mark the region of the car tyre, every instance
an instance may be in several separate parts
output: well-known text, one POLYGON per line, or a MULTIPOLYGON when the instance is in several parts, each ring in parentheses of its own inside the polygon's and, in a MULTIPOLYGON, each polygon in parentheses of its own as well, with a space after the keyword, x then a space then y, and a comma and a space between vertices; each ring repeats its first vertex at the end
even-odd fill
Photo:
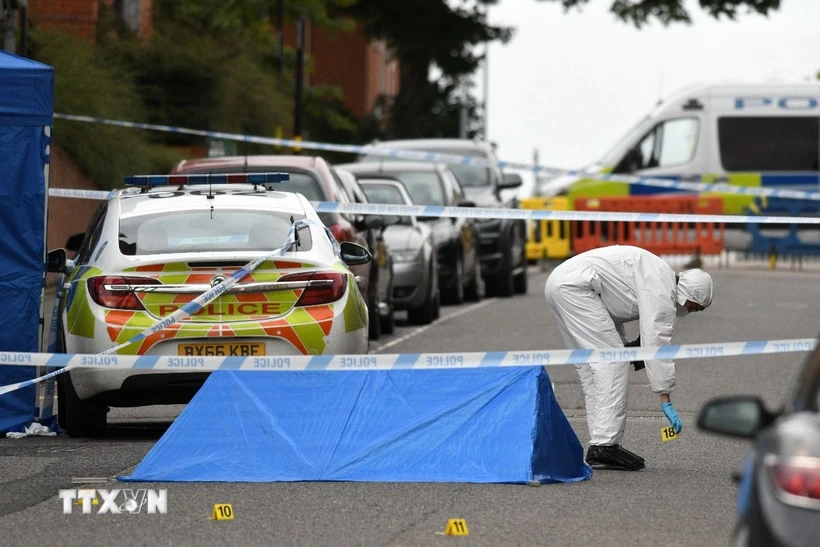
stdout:
POLYGON ((60 424, 66 431, 70 437, 101 437, 105 435, 108 408, 101 404, 80 399, 73 386, 69 371, 58 380, 58 422, 61 412, 63 416, 63 424, 60 424))
POLYGON ((381 321, 381 315, 378 309, 378 304, 373 306, 369 307, 368 314, 369 312, 368 338, 371 340, 377 340, 380 338, 382 330, 381 321))
POLYGON ((440 291, 437 280, 437 268, 432 268, 430 275, 430 286, 428 298, 424 304, 418 308, 408 310, 408 320, 411 325, 426 325, 437 319, 440 314, 440 291))
POLYGON ((463 261, 461 256, 457 256, 454 267, 454 277, 451 289, 446 292, 443 299, 447 304, 458 305, 464 302, 465 293, 464 282, 463 261))
POLYGON ((473 302, 480 301, 485 293, 484 281, 481 272, 481 266, 479 258, 476 255, 472 278, 468 287, 465 291, 465 300, 473 302))
POLYGON ((528 291, 528 274, 526 265, 522 268, 522 272, 515 276, 514 281, 514 290, 516 294, 526 294, 528 291))
POLYGON ((487 286, 492 287, 492 292, 494 296, 507 297, 511 297, 514 293, 514 277, 512 271, 511 256, 507 252, 504 257, 504 262, 499 272, 487 286))
POLYGON ((381 317, 381 332, 384 334, 393 334, 395 330, 395 313, 394 308, 392 303, 388 304, 389 309, 389 313, 385 316, 381 317))

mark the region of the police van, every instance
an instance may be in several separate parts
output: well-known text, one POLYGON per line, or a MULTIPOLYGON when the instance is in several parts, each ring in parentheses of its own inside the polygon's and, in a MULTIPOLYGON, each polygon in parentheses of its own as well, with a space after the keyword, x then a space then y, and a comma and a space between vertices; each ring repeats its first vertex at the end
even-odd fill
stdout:
MULTIPOLYGON (((584 170, 598 173, 625 174, 703 182, 724 182, 746 186, 817 190, 820 150, 818 131, 820 124, 820 83, 800 84, 706 85, 689 88, 660 103, 598 162, 584 170)), ((538 192, 544 196, 566 195, 570 198, 657 194, 671 191, 663 188, 565 176, 541 181, 538 192)), ((722 194, 726 214, 740 214, 759 208, 753 197, 722 194)))

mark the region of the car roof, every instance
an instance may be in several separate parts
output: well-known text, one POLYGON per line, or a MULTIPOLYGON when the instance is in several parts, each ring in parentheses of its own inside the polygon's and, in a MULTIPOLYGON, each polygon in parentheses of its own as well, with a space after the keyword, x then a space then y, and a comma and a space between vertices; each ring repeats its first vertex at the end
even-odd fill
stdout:
POLYGON ((212 206, 235 209, 261 210, 306 216, 312 208, 303 196, 292 192, 266 191, 251 194, 247 192, 254 190, 254 185, 238 184, 215 184, 213 185, 178 186, 161 186, 142 193, 136 193, 136 189, 132 188, 118 191, 111 199, 120 201, 120 216, 133 216, 166 211, 207 209, 212 206), (153 196, 170 192, 183 192, 170 199, 159 199, 153 196), (207 197, 207 189, 213 190, 216 194, 212 200, 207 197))
POLYGON ((407 171, 428 172, 437 171, 446 168, 446 164, 416 161, 389 161, 379 161, 355 163, 341 165, 336 167, 347 170, 357 175, 365 173, 369 174, 376 173, 387 173, 399 171, 407 171))
POLYGON ((320 169, 327 166, 327 162, 320 156, 278 155, 251 155, 247 156, 228 156, 216 158, 203 158, 183 160, 174 168, 173 173, 200 172, 206 171, 210 168, 215 169, 236 168, 238 172, 242 172, 245 166, 257 168, 262 168, 272 166, 279 166, 294 167, 306 169, 320 169))
POLYGON ((478 141, 466 139, 406 139, 404 140, 380 141, 372 143, 371 146, 382 148, 402 148, 422 150, 452 149, 479 150, 489 151, 491 148, 490 144, 485 141, 478 141))

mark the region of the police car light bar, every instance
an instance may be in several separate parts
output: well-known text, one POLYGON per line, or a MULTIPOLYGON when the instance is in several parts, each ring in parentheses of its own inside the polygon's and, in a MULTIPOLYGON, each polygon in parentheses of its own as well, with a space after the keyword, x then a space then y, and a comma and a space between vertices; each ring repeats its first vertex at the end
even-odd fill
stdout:
POLYGON ((125 177, 124 182, 126 186, 167 186, 213 184, 226 184, 230 183, 259 185, 285 182, 289 181, 289 173, 277 172, 269 173, 240 173, 218 174, 194 174, 172 175, 135 175, 125 177))

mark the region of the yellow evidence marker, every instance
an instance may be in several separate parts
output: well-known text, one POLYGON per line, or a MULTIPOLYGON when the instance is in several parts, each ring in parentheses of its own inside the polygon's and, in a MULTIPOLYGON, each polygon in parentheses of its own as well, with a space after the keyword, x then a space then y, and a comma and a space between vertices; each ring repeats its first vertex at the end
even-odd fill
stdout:
POLYGON ((665 442, 673 440, 679 438, 679 434, 676 434, 673 427, 666 427, 661 429, 661 433, 662 441, 665 442))
POLYGON ((233 510, 231 504, 215 504, 213 508, 211 519, 216 520, 234 520, 234 515, 233 510))
POLYGON ((449 519, 444 532, 436 532, 436 534, 441 535, 465 536, 469 535, 469 532, 466 521, 465 519, 449 519))

